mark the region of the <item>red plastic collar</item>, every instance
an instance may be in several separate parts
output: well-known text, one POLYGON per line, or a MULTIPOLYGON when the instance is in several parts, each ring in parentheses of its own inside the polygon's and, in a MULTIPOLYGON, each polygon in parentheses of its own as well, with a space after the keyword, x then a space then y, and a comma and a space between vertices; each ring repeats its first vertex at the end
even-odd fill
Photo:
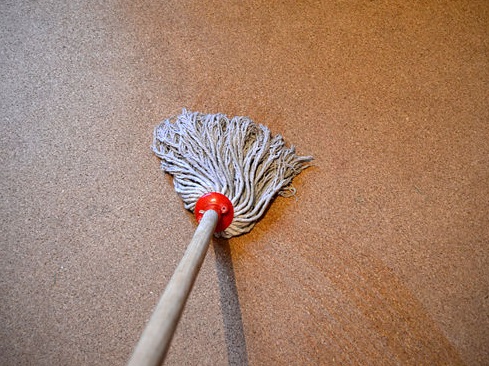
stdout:
POLYGON ((205 211, 210 210, 215 210, 218 214, 218 222, 216 227, 215 232, 220 232, 225 230, 231 223, 234 217, 234 209, 232 204, 230 200, 224 195, 220 193, 216 192, 211 192, 204 195, 197 201, 194 212, 196 218, 199 223, 205 211))

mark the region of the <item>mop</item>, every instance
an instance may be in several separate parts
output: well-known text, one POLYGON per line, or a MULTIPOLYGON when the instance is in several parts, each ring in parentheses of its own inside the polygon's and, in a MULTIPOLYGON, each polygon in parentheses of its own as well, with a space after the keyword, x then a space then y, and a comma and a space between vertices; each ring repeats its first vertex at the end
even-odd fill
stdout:
POLYGON ((153 151, 161 161, 161 170, 172 175, 175 190, 182 200, 186 209, 193 211, 199 224, 187 249, 158 303, 129 361, 129 366, 160 365, 164 360, 186 302, 203 261, 213 234, 217 237, 228 238, 249 232, 264 214, 271 201, 278 195, 287 197, 296 194, 291 184, 292 179, 306 167, 313 157, 296 155, 294 146, 287 147, 281 135, 272 135, 268 127, 256 123, 246 116, 229 118, 223 114, 204 114, 183 109, 182 114, 166 120, 156 127, 154 132, 153 151))

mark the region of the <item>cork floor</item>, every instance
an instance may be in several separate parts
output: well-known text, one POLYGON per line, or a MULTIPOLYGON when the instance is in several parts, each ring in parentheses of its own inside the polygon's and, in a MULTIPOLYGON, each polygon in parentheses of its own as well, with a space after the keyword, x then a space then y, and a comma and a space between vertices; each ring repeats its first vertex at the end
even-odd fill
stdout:
POLYGON ((489 4, 486 0, 429 1, 148 1, 37 1, 3 1, 0 5, 0 111, 1 194, 0 365, 124 365, 192 235, 196 224, 173 190, 171 179, 163 174, 150 150, 154 125, 184 108, 201 112, 245 115, 281 134, 302 154, 315 156, 314 165, 295 179, 296 197, 276 199, 265 216, 249 234, 212 244, 168 354, 167 365, 489 365, 489 4))

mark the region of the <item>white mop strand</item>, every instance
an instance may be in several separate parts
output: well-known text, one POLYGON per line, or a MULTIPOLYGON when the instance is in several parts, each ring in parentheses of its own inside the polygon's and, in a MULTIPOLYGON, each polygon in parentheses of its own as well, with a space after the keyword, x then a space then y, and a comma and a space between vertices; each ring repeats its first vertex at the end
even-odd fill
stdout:
POLYGON ((227 238, 249 232, 260 218, 276 194, 291 196, 296 192, 290 185, 292 179, 303 170, 313 158, 309 156, 296 156, 294 146, 287 147, 281 135, 271 136, 270 130, 265 126, 255 123, 247 117, 236 117, 229 119, 225 114, 206 114, 189 112, 184 109, 181 115, 167 119, 155 128, 154 135, 153 150, 160 159, 162 169, 173 176, 175 189, 184 202, 185 208, 193 211, 197 200, 203 195, 209 192, 218 192, 228 196, 234 207, 234 218, 230 226, 218 235, 227 238))

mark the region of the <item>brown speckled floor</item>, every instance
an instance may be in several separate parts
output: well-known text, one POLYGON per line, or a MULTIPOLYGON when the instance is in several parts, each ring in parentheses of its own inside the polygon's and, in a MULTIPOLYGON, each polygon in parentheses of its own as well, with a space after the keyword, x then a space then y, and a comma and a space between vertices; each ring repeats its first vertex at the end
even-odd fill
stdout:
POLYGON ((228 241, 216 241, 208 254, 166 361, 173 365, 489 365, 489 31, 489 3, 484 0, 430 1, 148 1, 3 1, 0 5, 0 157, 2 173, 0 179, 0 365, 124 365, 196 227, 149 149, 155 124, 185 107, 201 112, 248 115, 297 146, 299 153, 315 156, 314 166, 296 178, 297 196, 290 199, 278 198, 251 233, 228 241))

